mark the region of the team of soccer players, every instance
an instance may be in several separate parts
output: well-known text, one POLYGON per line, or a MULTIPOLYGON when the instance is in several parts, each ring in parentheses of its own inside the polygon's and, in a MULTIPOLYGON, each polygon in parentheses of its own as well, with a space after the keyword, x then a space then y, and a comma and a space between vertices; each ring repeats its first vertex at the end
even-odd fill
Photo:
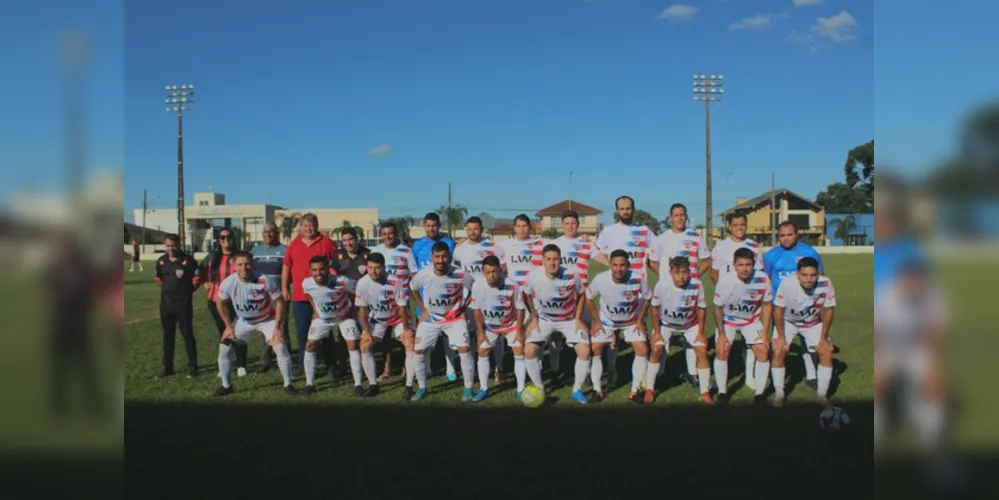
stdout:
MULTIPOLYGON (((731 237, 719 242, 710 253, 701 236, 686 227, 686 208, 678 203, 670 209, 671 228, 658 237, 649 227, 633 224, 634 200, 624 195, 615 201, 618 222, 604 229, 593 244, 578 236, 579 216, 570 210, 562 218, 564 235, 550 242, 530 235, 530 219, 524 214, 515 219, 515 238, 496 243, 483 237, 482 221, 474 216, 466 222, 467 239, 458 244, 439 234, 439 218, 429 213, 424 221, 428 233, 410 248, 398 241, 395 225, 385 224, 381 231, 383 242, 367 256, 366 274, 359 280, 331 273, 328 261, 319 255, 310 261, 310 275, 301 284, 314 311, 305 351, 306 394, 315 393, 315 347, 336 327, 346 343, 356 396, 376 396, 379 391, 372 348, 389 334, 403 344, 406 354, 404 399, 416 401, 426 398, 429 355, 440 339, 448 348, 448 380, 457 380, 451 353, 456 350, 464 388, 462 401, 480 401, 490 396, 490 373, 499 383, 505 343, 512 349, 518 399, 528 380, 544 391, 541 355, 548 346, 554 381, 562 374, 558 361, 563 343, 576 352, 571 399, 581 404, 603 400, 603 361, 606 357, 609 386, 615 386, 615 360, 621 338, 634 349, 629 400, 643 405, 655 402, 657 378, 662 374, 671 337, 676 335, 687 351, 687 379, 707 405, 728 401, 728 362, 735 335, 741 336, 746 346, 746 385, 756 393, 755 402, 766 404, 767 377, 772 371, 775 394, 773 406, 784 405, 785 361, 790 343, 799 334, 808 352, 805 370, 818 357, 816 396, 825 405, 833 370, 833 348, 829 335, 836 303, 834 289, 814 249, 798 241, 796 228, 790 222, 780 225, 781 244, 762 257, 760 245, 746 237, 746 216, 734 215, 727 221, 731 237), (708 307, 702 277, 708 269, 715 286, 712 311, 716 326, 714 370, 718 399, 711 396, 706 320, 708 307), (607 265, 608 269, 590 279, 588 269, 590 259, 607 265), (651 288, 645 261, 662 278, 651 288), (593 391, 590 397, 582 390, 588 375, 593 391), (418 313, 411 322, 410 307, 418 313)), ((232 304, 239 319, 227 323, 218 354, 222 385, 216 395, 231 394, 229 350, 255 331, 263 334, 277 356, 285 393, 298 394, 291 381, 291 359, 282 326, 288 307, 275 280, 252 269, 252 255, 237 251, 233 256, 236 271, 221 283, 217 301, 220 312, 232 304)))

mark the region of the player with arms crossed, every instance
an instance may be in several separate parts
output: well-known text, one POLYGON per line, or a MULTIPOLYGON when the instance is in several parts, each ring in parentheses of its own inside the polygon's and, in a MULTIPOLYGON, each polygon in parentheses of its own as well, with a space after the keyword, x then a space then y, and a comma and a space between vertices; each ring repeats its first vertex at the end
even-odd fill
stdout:
POLYGON ((533 302, 525 355, 528 374, 533 382, 539 389, 545 390, 541 377, 541 364, 538 355, 542 344, 548 342, 554 332, 560 332, 569 346, 574 346, 577 355, 572 399, 581 404, 587 404, 588 400, 581 388, 589 369, 590 361, 589 333, 581 320, 584 304, 585 294, 583 285, 578 275, 568 273, 561 265, 561 253, 557 245, 549 244, 543 248, 543 267, 536 269, 529 274, 525 291, 533 302))
POLYGON ((433 265, 418 272, 411 280, 411 301, 422 303, 422 310, 413 346, 413 350, 412 365, 407 367, 407 386, 412 386, 412 378, 415 373, 419 386, 410 401, 419 401, 427 395, 426 382, 427 372, 424 355, 427 349, 433 347, 442 333, 447 336, 447 341, 458 351, 462 370, 464 386, 463 401, 472 401, 475 368, 469 346, 468 326, 465 320, 466 309, 471 298, 472 276, 452 265, 450 250, 447 244, 439 241, 432 248, 433 265))
POLYGON ((489 354, 501 337, 505 337, 513 352, 515 361, 514 368, 517 385, 517 397, 520 398, 525 387, 526 375, 523 347, 525 339, 525 304, 523 290, 515 280, 503 275, 498 257, 490 255, 483 260, 483 273, 484 279, 475 281, 472 290, 472 299, 469 305, 477 325, 478 367, 480 389, 475 395, 472 401, 480 401, 488 397, 488 383, 490 364, 489 354))
POLYGON ((686 349, 695 353, 697 383, 701 401, 713 406, 714 402, 709 391, 710 385, 710 365, 707 353, 707 339, 704 331, 706 323, 706 303, 703 283, 697 278, 691 276, 689 259, 685 256, 676 256, 668 261, 669 275, 661 277, 654 289, 651 304, 654 316, 654 331, 650 340, 652 348, 646 383, 645 402, 650 402, 655 398, 654 385, 661 358, 667 351, 670 335, 681 334, 686 349))
POLYGON ((798 261, 796 274, 789 276, 782 281, 773 302, 775 329, 773 340, 773 365, 772 372, 775 395, 773 404, 778 407, 783 406, 784 400, 785 357, 790 343, 799 334, 809 352, 817 352, 819 357, 817 399, 820 403, 827 404, 826 397, 833 372, 833 349, 829 336, 829 331, 833 320, 836 303, 833 285, 828 277, 819 274, 819 262, 813 258, 805 257, 798 261))
MULTIPOLYGON (((354 311, 352 301, 356 288, 356 282, 346 276, 330 274, 328 259, 323 256, 314 256, 310 261, 310 277, 303 279, 302 286, 313 310, 313 315, 308 333, 304 363, 306 375, 306 386, 305 391, 306 395, 315 393, 313 370, 315 366, 315 349, 323 339, 328 339, 333 328, 338 329, 347 346, 350 367, 353 375, 355 396, 362 397, 367 393, 362 386, 362 356, 358 348, 358 331, 357 324, 353 316, 354 311)), ((369 378, 369 395, 378 394, 377 382, 374 372, 374 363, 372 357, 369 378)), ((369 348, 368 357, 372 356, 369 348)))
POLYGON ((231 255, 237 272, 225 278, 219 286, 216 305, 224 324, 224 328, 219 350, 218 363, 222 386, 216 391, 215 396, 225 396, 234 392, 231 382, 230 351, 235 344, 245 344, 254 332, 261 333, 274 350, 283 382, 284 391, 291 395, 298 394, 291 382, 291 359, 284 332, 281 327, 287 308, 280 285, 276 280, 254 271, 252 265, 252 255, 245 251, 235 251, 231 255), (229 319, 228 310, 230 302, 236 311, 237 319, 234 323, 229 319))
MULTIPOLYGON (((542 250, 544 243, 541 238, 530 236, 531 226, 531 219, 525 214, 519 214, 514 219, 514 238, 501 241, 499 245, 502 249, 505 256, 502 272, 511 278, 518 286, 521 291, 524 289, 528 273, 541 266, 542 250)), ((500 380, 504 357, 503 342, 503 336, 493 345, 493 353, 496 365, 495 375, 497 384, 500 380)), ((525 314, 525 322, 530 316, 525 314)))
MULTIPOLYGON (((384 341, 387 332, 391 327, 394 338, 400 339, 406 350, 406 366, 411 365, 412 345, 414 334, 410 326, 409 313, 409 292, 408 283, 404 286, 401 280, 392 280, 387 273, 385 257, 380 253, 375 252, 368 255, 366 262, 366 274, 357 282, 355 302, 358 312, 361 330, 360 343, 362 368, 369 381, 368 396, 376 395, 379 391, 375 374, 375 364, 372 352, 373 346, 384 341)), ((413 394, 412 385, 407 385, 403 397, 408 400, 413 394)))
MULTIPOLYGON (((550 242, 559 247, 561 254, 561 264, 571 275, 577 275, 585 287, 589 281, 589 273, 588 269, 590 258, 598 252, 593 243, 585 241, 579 236, 579 217, 577 212, 570 210, 563 213, 562 218, 562 225, 563 235, 550 242)), ((563 341, 556 332, 549 343, 549 356, 550 366, 557 383, 560 373, 560 358, 563 341)), ((589 310, 584 310, 582 319, 585 324, 589 324, 589 310)))
POLYGON ((772 311, 772 290, 769 279, 763 271, 755 268, 755 254, 748 248, 740 248, 734 252, 734 272, 723 275, 716 289, 714 297, 714 315, 718 328, 716 338, 716 357, 714 363, 719 403, 727 403, 728 362, 731 346, 731 340, 737 332, 741 334, 747 345, 751 347, 756 361, 755 366, 757 381, 755 388, 755 404, 766 404, 764 393, 769 369, 769 356, 766 336, 769 331, 772 311))
MULTIPOLYGON (((593 317, 598 319, 592 323, 590 344, 594 355, 598 360, 604 348, 619 332, 623 334, 624 340, 632 345, 635 353, 632 369, 632 379, 629 400, 640 405, 643 401, 638 396, 639 387, 646 378, 648 347, 645 321, 651 296, 647 279, 634 279, 634 274, 629 268, 629 255, 623 250, 614 250, 610 256, 610 270, 599 273, 586 288, 586 303, 593 317), (600 306, 598 311, 593 299, 600 296, 600 306)), ((601 363, 593 362, 591 368, 591 379, 597 400, 602 401, 605 396, 601 386, 602 368, 601 363)))

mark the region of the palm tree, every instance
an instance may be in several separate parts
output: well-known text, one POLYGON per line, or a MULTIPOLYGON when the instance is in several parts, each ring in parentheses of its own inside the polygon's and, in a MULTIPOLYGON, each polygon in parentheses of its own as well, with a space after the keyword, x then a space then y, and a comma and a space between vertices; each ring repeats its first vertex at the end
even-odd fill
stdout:
POLYGON ((544 230, 541 235, 544 238, 552 239, 556 238, 560 236, 560 232, 557 228, 551 227, 544 230))
POLYGON ((830 221, 830 225, 835 228, 833 237, 843 242, 847 246, 849 237, 857 227, 855 216, 851 215, 840 219, 830 221))
POLYGON ((353 229, 357 234, 358 240, 363 240, 365 236, 364 235, 364 231, 362 227, 354 224, 347 220, 343 220, 341 226, 334 228, 330 232, 330 236, 335 237, 340 237, 346 229, 353 229))
POLYGON ((301 220, 301 214, 296 212, 297 213, 287 214, 283 216, 279 224, 280 232, 283 236, 286 242, 291 241, 293 233, 301 220))
POLYGON ((448 234, 452 234, 454 227, 460 227, 464 219, 468 212, 468 210, 465 206, 458 204, 460 205, 445 206, 441 206, 437 211, 442 218, 447 227, 448 234))

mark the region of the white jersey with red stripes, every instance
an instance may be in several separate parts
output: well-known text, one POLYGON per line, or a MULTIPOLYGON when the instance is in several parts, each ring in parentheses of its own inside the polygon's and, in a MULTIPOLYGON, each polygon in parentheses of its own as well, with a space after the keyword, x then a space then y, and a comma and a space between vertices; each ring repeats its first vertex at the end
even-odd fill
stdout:
POLYGON ((539 319, 551 322, 561 322, 574 320, 578 301, 584 293, 584 287, 578 275, 569 273, 564 267, 560 267, 558 274, 555 278, 549 278, 545 270, 542 266, 534 270, 528 276, 525 291, 531 298, 539 319))
POLYGON ((784 308, 784 321, 800 328, 806 328, 821 323, 821 311, 826 308, 832 308, 836 306, 835 293, 830 279, 823 275, 819 276, 814 289, 807 291, 802 287, 796 275, 791 275, 782 280, 773 302, 774 306, 784 308))
POLYGON ((423 296, 422 305, 430 317, 430 323, 435 324, 448 323, 465 319, 462 307, 466 299, 470 296, 473 283, 472 275, 461 270, 451 265, 445 275, 441 276, 436 274, 434 266, 432 266, 423 269, 413 276, 410 283, 411 292, 416 293, 422 291, 423 296))
POLYGON ((720 283, 722 276, 735 273, 734 264, 734 253, 741 248, 748 248, 754 253, 754 269, 763 270, 763 256, 761 247, 758 243, 748 238, 738 242, 730 238, 726 238, 715 245, 711 252, 712 264, 712 268, 718 271, 720 283))
POLYGON ((588 242, 579 237, 570 239, 565 236, 562 236, 551 241, 551 243, 559 247, 561 252, 561 265, 567 269, 569 273, 578 275, 585 286, 589 281, 589 270, 588 272, 590 258, 594 255, 597 250, 592 242, 588 242))
POLYGON ((698 278, 690 278, 683 287, 677 287, 669 275, 664 275, 656 285, 653 291, 653 296, 651 300, 651 306, 660 308, 659 319, 661 325, 671 329, 686 330, 698 324, 698 309, 703 309, 707 307, 703 284, 698 278))
POLYGON ((540 238, 532 237, 525 240, 519 240, 515 238, 500 241, 499 245, 505 256, 505 260, 500 260, 507 265, 507 275, 522 287, 526 281, 527 275, 534 269, 542 265, 542 250, 545 242, 540 238))
POLYGON ((409 290, 408 285, 403 285, 401 281, 390 279, 388 275, 384 275, 380 281, 373 280, 370 275, 365 275, 357 282, 355 306, 367 308, 369 321, 373 323, 385 324, 389 326, 397 325, 402 322, 400 308, 408 307, 409 297, 409 290))
POLYGON ((488 239, 483 239, 478 242, 474 243, 469 240, 464 241, 455 247, 453 258, 453 264, 470 276, 474 280, 482 279, 482 261, 488 256, 493 255, 497 256, 501 264, 505 261, 505 255, 502 247, 496 243, 488 239))
POLYGON ((761 318, 762 309, 765 302, 772 302, 773 294, 769 277, 761 270, 755 269, 748 282, 742 281, 735 272, 722 275, 716 288, 713 303, 717 306, 723 306, 725 326, 736 327, 748 326, 761 318))
POLYGON ((219 286, 218 293, 218 298, 225 300, 230 300, 239 318, 244 321, 251 324, 257 324, 276 318, 275 302, 282 297, 280 285, 274 278, 256 272, 245 282, 240 279, 238 274, 232 274, 225 278, 219 286))
POLYGON ((505 276, 497 287, 489 286, 488 280, 476 280, 472 289, 472 300, 468 308, 482 311, 485 325, 492 333, 502 334, 514 332, 518 325, 516 320, 517 316, 516 312, 526 308, 521 287, 511 278, 505 276))
POLYGON ((383 244, 379 244, 370 250, 370 253, 380 253, 385 259, 385 269, 389 276, 394 280, 398 280, 402 282, 403 286, 408 286, 408 282, 412 274, 416 273, 416 263, 411 249, 407 245, 400 244, 390 249, 383 244))
POLYGON ((608 270, 596 275, 586 288, 586 297, 591 300, 599 296, 600 302, 598 313, 601 324, 613 328, 623 328, 635 325, 643 318, 639 317, 643 303, 651 298, 651 293, 648 286, 648 280, 642 279, 636 279, 631 271, 627 272, 623 283, 618 283, 613 280, 612 272, 608 270))
POLYGON ((318 318, 329 322, 340 321, 349 317, 352 311, 352 299, 356 290, 356 282, 352 279, 342 275, 329 275, 325 285, 318 284, 313 277, 306 277, 301 284, 306 295, 312 298, 318 318))
POLYGON ((646 265, 646 259, 655 242, 656 234, 646 226, 632 225, 625 225, 618 223, 605 227, 598 237, 595 245, 600 251, 609 255, 615 250, 625 250, 629 256, 630 269, 637 276, 643 279, 647 278, 646 265))
POLYGON ((676 257, 687 257, 689 261, 690 273, 692 277, 699 278, 699 262, 712 256, 703 237, 690 228, 677 232, 670 229, 658 236, 650 252, 649 258, 650 262, 658 262, 662 273, 666 275, 669 265, 669 259, 676 257))

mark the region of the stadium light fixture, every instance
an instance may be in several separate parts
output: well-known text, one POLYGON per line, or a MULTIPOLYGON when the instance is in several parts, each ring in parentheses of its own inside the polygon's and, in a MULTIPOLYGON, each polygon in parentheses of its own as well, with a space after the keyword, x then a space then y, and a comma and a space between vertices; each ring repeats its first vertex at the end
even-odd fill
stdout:
POLYGON ((712 102, 721 102, 724 94, 724 76, 720 74, 694 74, 692 80, 693 100, 705 102, 706 146, 705 166, 706 172, 705 194, 706 206, 706 232, 705 239, 710 247, 713 234, 712 172, 711 155, 711 120, 710 111, 712 102))
POLYGON ((190 84, 165 86, 165 107, 167 113, 176 113, 178 118, 177 151, 177 173, 178 189, 177 208, 178 234, 181 248, 187 251, 185 234, 186 230, 186 223, 184 211, 183 151, 183 113, 193 110, 194 100, 194 85, 190 84))

